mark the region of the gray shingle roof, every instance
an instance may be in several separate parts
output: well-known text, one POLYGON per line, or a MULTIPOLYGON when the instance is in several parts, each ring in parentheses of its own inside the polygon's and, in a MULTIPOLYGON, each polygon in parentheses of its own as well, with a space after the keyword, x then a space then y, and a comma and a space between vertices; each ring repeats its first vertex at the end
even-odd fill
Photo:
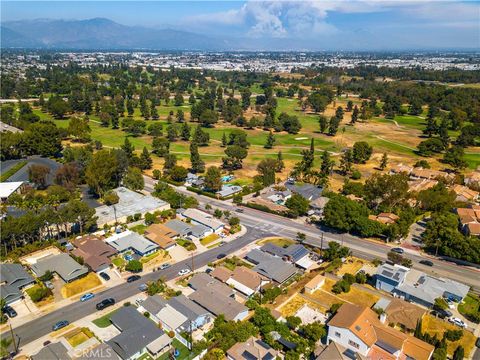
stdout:
POLYGON ((308 184, 298 185, 286 183, 285 185, 292 193, 296 193, 311 201, 318 199, 321 195, 323 191, 323 188, 312 184, 308 184))
POLYGON ((132 305, 128 307, 123 307, 116 311, 111 317, 111 321, 115 326, 121 330, 121 334, 116 336, 107 342, 122 359, 127 359, 141 350, 165 333, 152 321, 148 319, 138 312, 132 305))
POLYGON ((52 343, 44 347, 36 354, 30 357, 33 360, 66 360, 72 358, 68 354, 68 349, 60 342, 52 343))
POLYGON ((191 235, 196 237, 199 238, 203 237, 206 232, 211 230, 209 228, 203 225, 199 224, 198 225, 194 225, 191 230, 191 235))
POLYGON ((228 296, 234 295, 234 291, 228 286, 207 274, 205 273, 196 273, 189 281, 189 286, 195 290, 199 290, 207 288, 215 288, 220 293, 222 293, 228 296))
POLYGON ((223 314, 226 320, 233 320, 240 314, 248 310, 248 308, 231 297, 227 296, 224 292, 219 291, 219 289, 214 287, 206 287, 208 288, 203 288, 196 291, 190 295, 190 299, 194 301, 207 310, 216 316, 223 314))
POLYGON ((0 282, 5 283, 5 284, 0 286, 0 292, 7 303, 8 304, 12 302, 22 298, 23 296, 21 289, 22 288, 34 282, 33 277, 24 269, 22 265, 18 264, 0 264, 0 282))
POLYGON ((278 283, 282 283, 294 275, 297 271, 295 267, 279 258, 263 252, 257 249, 253 249, 244 257, 256 266, 252 269, 261 275, 273 280, 278 283))
POLYGON ((176 310, 181 313, 185 316, 191 321, 195 320, 200 316, 207 314, 209 312, 182 294, 178 296, 172 298, 168 301, 169 305, 173 307, 176 310))
POLYGON ((191 233, 192 229, 192 226, 182 221, 176 219, 166 222, 164 225, 178 233, 179 233, 180 236, 185 236, 191 233))
POLYGON ((144 254, 159 248, 157 244, 153 243, 137 233, 128 230, 122 233, 113 235, 112 237, 106 239, 107 243, 112 246, 118 251, 121 252, 131 248, 140 253, 144 254))
POLYGON ((49 270, 58 274, 64 281, 68 282, 73 280, 88 273, 88 268, 78 263, 72 258, 68 254, 62 253, 57 255, 50 255, 40 259, 35 264, 31 265, 31 269, 34 271, 37 276, 42 276, 49 270))

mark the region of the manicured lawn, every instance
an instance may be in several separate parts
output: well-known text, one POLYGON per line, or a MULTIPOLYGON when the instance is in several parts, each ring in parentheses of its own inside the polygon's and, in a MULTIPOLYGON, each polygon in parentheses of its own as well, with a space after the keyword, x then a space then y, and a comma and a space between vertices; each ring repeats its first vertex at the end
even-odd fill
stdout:
POLYGON ((245 266, 251 268, 252 266, 248 264, 239 258, 235 256, 232 256, 234 257, 224 259, 218 263, 216 264, 219 266, 223 266, 233 271, 234 270, 236 266, 245 266))
POLYGON ((188 250, 188 251, 192 251, 197 249, 197 248, 193 242, 185 239, 176 239, 177 244, 178 244, 188 250))
POLYGON ((468 317, 469 314, 478 314, 480 311, 480 298, 476 295, 469 293, 465 298, 463 302, 458 305, 458 311, 463 315, 468 317))
POLYGON ((152 358, 148 353, 146 353, 142 355, 136 360, 154 360, 153 356, 152 358))
POLYGON ((219 239, 219 235, 215 234, 211 234, 200 240, 200 243, 205 246, 206 246, 211 243, 219 239))
POLYGON ((95 273, 90 273, 85 276, 81 278, 70 283, 65 284, 62 288, 61 291, 63 297, 66 298, 85 292, 100 285, 101 285, 101 281, 95 273))
MULTIPOLYGON (((48 304, 52 302, 53 302, 54 298, 51 292, 48 293, 51 294, 47 296, 39 301, 35 302, 38 307, 40 307, 48 304)), ((38 291, 39 291, 44 288, 45 288, 44 285, 36 284, 31 287, 25 290, 28 295, 32 298, 32 295, 38 291)))
POLYGON ((126 261, 120 256, 118 257, 117 257, 113 259, 112 258, 112 262, 115 266, 119 267, 122 267, 126 265, 126 261))
MULTIPOLYGON (((176 339, 174 338, 171 345, 173 348, 178 349, 180 353, 178 357, 176 359, 180 360, 189 358, 190 352, 188 348, 181 343, 176 339)), ((157 360, 167 360, 171 357, 169 357, 170 353, 168 350, 167 352, 160 356, 157 360)))
POLYGON ((143 263, 146 263, 152 260, 157 257, 161 254, 161 251, 157 251, 153 253, 143 257, 139 260, 143 263))
MULTIPOLYGON (((423 317, 422 322, 422 332, 426 332, 432 335, 436 335, 440 339, 442 338, 445 331, 450 330, 457 330, 462 329, 455 325, 451 324, 446 321, 432 316, 427 314, 423 317)), ((455 350, 459 345, 463 346, 465 350, 465 356, 467 357, 473 349, 476 338, 473 333, 467 330, 463 330, 463 335, 461 339, 455 342, 447 341, 447 353, 451 356, 455 350)))
POLYGON ((140 234, 141 235, 143 235, 145 231, 148 226, 143 224, 139 224, 132 227, 130 227, 130 231, 131 230, 140 234))
POLYGON ((92 323, 101 328, 105 328, 111 325, 110 319, 111 317, 117 310, 115 310, 102 316, 92 321, 92 323))
POLYGON ((480 167, 480 153, 468 153, 468 149, 465 155, 464 154, 464 159, 468 164, 468 168, 471 169, 476 169, 479 165, 480 167))

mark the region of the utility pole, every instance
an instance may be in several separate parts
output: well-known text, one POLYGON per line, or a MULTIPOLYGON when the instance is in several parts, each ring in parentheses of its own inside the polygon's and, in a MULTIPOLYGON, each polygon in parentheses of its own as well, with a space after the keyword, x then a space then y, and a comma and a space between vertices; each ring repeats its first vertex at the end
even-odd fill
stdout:
POLYGON ((15 338, 12 327, 10 322, 9 321, 9 326, 12 340, 14 348, 15 354, 17 354, 18 353, 17 342, 16 343, 15 338))
POLYGON ((194 271, 194 253, 192 250, 191 257, 191 267, 193 273, 194 271))
POLYGON ((324 236, 324 232, 322 232, 321 235, 321 249, 323 252, 323 246, 324 236))

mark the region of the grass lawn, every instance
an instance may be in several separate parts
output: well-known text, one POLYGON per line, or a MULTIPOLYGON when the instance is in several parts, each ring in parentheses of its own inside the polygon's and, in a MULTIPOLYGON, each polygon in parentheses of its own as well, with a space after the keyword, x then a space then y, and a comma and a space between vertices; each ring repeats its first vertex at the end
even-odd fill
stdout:
POLYGON ((271 243, 280 247, 284 248, 296 243, 294 240, 287 238, 276 237, 272 237, 270 238, 266 238, 256 242, 258 243, 256 244, 262 245, 267 243, 271 243))
POLYGON ((479 312, 480 310, 480 297, 471 293, 469 293, 465 298, 462 303, 461 302, 458 306, 458 310, 462 315, 467 316, 470 314, 474 314, 479 312))
POLYGON ((345 302, 348 302, 363 306, 370 307, 378 301, 379 297, 368 292, 360 289, 352 285, 350 291, 347 293, 342 293, 337 295, 332 293, 331 290, 336 281, 326 278, 325 283, 322 288, 322 289, 326 291, 333 296, 336 297, 337 303, 339 298, 340 299, 345 302))
POLYGON ((85 276, 81 278, 70 283, 65 284, 61 289, 61 293, 64 298, 68 298, 77 294, 85 292, 102 284, 98 276, 94 273, 90 273, 85 276))
POLYGON ((196 245, 191 241, 184 239, 176 239, 177 244, 178 244, 183 247, 187 250, 189 251, 193 251, 197 249, 196 245))
MULTIPOLYGON (((442 338, 445 331, 450 330, 456 330, 460 329, 458 326, 451 324, 444 320, 436 318, 428 314, 423 317, 422 322, 422 332, 426 332, 432 335, 436 335, 440 339, 442 338)), ((447 341, 447 353, 451 356, 455 350, 459 345, 463 346, 465 350, 465 355, 467 358, 474 346, 476 339, 473 333, 467 330, 463 330, 463 335, 461 339, 455 342, 447 341)))
POLYGON ((93 324, 100 328, 105 328, 111 325, 110 319, 111 317, 117 310, 115 310, 102 316, 92 321, 93 324))
POLYGON ((146 229, 148 226, 143 224, 139 224, 129 228, 131 229, 129 230, 136 232, 141 235, 143 235, 144 234, 146 229))
POLYGON ((348 257, 346 261, 336 273, 338 276, 342 276, 347 273, 354 275, 358 272, 365 263, 365 261, 354 257, 348 257))
POLYGON ((5 182, 6 181, 12 176, 25 166, 28 162, 26 161, 20 161, 9 169, 9 170, 2 173, 0 179, 1 182, 5 182))
POLYGON ((224 259, 215 265, 219 266, 221 266, 220 265, 225 267, 232 271, 238 266, 245 266, 249 268, 253 267, 251 266, 239 258, 235 256, 232 256, 234 257, 224 259))
MULTIPOLYGON (((176 349, 178 349, 180 353, 178 357, 176 359, 180 360, 189 358, 190 352, 188 348, 181 343, 176 339, 174 338, 172 341, 171 346, 176 349)), ((157 360, 167 360, 171 357, 169 357, 170 353, 168 350, 167 352, 160 356, 157 360)))
POLYGON ((86 341, 92 337, 93 337, 93 333, 87 328, 82 328, 75 331, 74 332, 73 330, 71 334, 67 334, 65 337, 69 344, 74 348, 79 345, 86 341))
POLYGON ((139 260, 143 263, 146 263, 158 257, 163 252, 159 251, 157 251, 153 253, 143 257, 139 260))
POLYGON ((115 266, 119 267, 122 267, 126 265, 126 263, 125 259, 124 259, 120 256, 118 257, 117 257, 113 259, 112 258, 112 262, 115 266))
POLYGON ((136 360, 154 360, 153 356, 152 358, 148 353, 146 353, 142 355, 136 360))
MULTIPOLYGON (((48 296, 35 303, 37 307, 41 307, 49 304, 53 302, 54 300, 53 294, 49 293, 52 294, 48 296)), ((39 290, 40 289, 44 288, 44 286, 39 284, 36 284, 31 287, 25 290, 28 295, 32 298, 32 294, 39 290)))
POLYGON ((213 233, 200 240, 200 243, 205 246, 206 246, 211 243, 219 239, 219 235, 214 233, 213 233))

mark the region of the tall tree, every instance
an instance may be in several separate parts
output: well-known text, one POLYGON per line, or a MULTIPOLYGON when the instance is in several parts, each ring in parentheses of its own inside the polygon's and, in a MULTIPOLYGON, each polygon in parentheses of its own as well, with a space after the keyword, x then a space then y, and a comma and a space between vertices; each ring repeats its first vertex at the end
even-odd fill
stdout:
POLYGON ((190 145, 190 154, 191 168, 192 172, 197 173, 201 173, 205 171, 205 163, 200 157, 197 144, 193 141, 190 145))
POLYGON ((270 131, 268 137, 267 136, 267 141, 264 147, 266 149, 272 149, 275 143, 275 137, 272 132, 273 131, 270 131))
POLYGON ((125 137, 124 143, 121 147, 121 148, 129 159, 133 157, 135 150, 135 148, 131 142, 130 142, 128 137, 125 137))
POLYGON ((141 169, 143 170, 147 169, 151 169, 152 167, 153 162, 151 158, 150 154, 147 148, 145 147, 144 147, 140 156, 139 163, 141 169))
POLYGON ((386 169, 388 162, 388 157, 387 153, 383 153, 382 157, 380 161, 380 165, 379 167, 382 171, 386 169))
POLYGON ((352 150, 348 148, 342 154, 340 161, 340 168, 343 175, 347 175, 351 173, 353 164, 353 155, 352 150))
POLYGON ((210 166, 207 170, 205 177, 205 187, 209 190, 215 192, 221 190, 222 186, 221 173, 219 168, 214 166, 210 166))

